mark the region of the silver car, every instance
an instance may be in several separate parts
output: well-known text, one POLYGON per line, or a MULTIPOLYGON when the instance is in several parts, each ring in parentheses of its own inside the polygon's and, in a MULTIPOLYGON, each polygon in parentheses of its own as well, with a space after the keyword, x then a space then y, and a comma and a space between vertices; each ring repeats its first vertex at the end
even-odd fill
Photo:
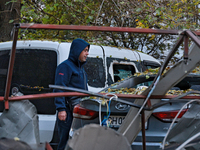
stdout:
MULTIPOLYGON (((80 103, 74 107, 73 114, 74 118, 71 129, 70 136, 72 136, 74 131, 82 127, 87 124, 94 123, 99 124, 103 126, 108 126, 113 129, 117 130, 120 126, 125 118, 125 117, 131 106, 125 103, 122 103, 118 101, 113 101, 115 100, 110 101, 106 104, 102 104, 101 99, 93 96, 87 97, 82 99, 80 103)), ((145 125, 146 143, 146 150, 153 150, 160 149, 161 143, 167 132, 172 121, 180 109, 186 102, 181 100, 172 102, 168 102, 168 99, 163 99, 159 105, 153 111, 153 113, 146 123, 145 125)), ((130 93, 133 88, 135 88, 142 87, 149 86, 153 80, 155 76, 154 75, 148 76, 143 75, 138 77, 133 76, 110 86, 101 91, 106 93, 109 92, 113 94, 120 93, 130 93)), ((187 89, 191 88, 195 90, 200 90, 200 75, 190 74, 186 77, 169 91, 169 93, 179 95, 187 89)), ((137 137, 132 144, 132 149, 142 149, 142 133, 140 132, 137 137)), ((177 122, 181 118, 188 109, 189 105, 182 110, 182 111, 178 117, 177 122)), ((126 100, 130 102, 135 100, 126 100)))

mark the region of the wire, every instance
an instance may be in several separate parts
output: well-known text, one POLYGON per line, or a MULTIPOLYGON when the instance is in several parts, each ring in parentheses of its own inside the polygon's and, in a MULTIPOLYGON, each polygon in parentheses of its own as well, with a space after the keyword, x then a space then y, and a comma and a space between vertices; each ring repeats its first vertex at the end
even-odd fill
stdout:
POLYGON ((106 123, 108 127, 108 123, 107 120, 109 119, 110 113, 110 109, 108 103, 107 105, 107 101, 106 100, 107 108, 107 115, 101 123, 101 125, 106 122, 106 123), (109 111, 109 115, 108 113, 109 111))
MULTIPOLYGON (((24 35, 25 33, 29 28, 30 27, 33 25, 34 25, 34 23, 30 23, 30 25, 26 28, 25 29, 21 34, 23 37, 23 33, 24 35)), ((24 41, 25 43, 25 40, 24 41)))
POLYGON ((160 78, 160 77, 159 75, 155 82, 151 90, 148 94, 148 95, 145 100, 143 104, 138 112, 131 122, 123 133, 122 135, 125 135, 127 131, 128 131, 132 124, 134 122, 141 112, 149 99, 155 88, 160 78))
POLYGON ((107 107, 109 107, 107 102, 106 100, 107 111, 106 115, 107 113, 107 117, 105 118, 104 119, 101 124, 103 124, 105 121, 108 127, 107 119, 108 121, 109 115, 108 117, 109 108, 107 107))
POLYGON ((164 138, 162 143, 161 148, 164 149, 166 140, 169 133, 174 123, 181 112, 187 105, 193 102, 198 101, 200 102, 200 100, 192 100, 188 102, 179 110, 179 111, 176 116, 173 120, 169 128, 167 134, 166 132, 165 138, 164 138))
POLYGON ((107 110, 107 115, 101 123, 100 125, 101 125, 106 122, 107 126, 108 127, 109 127, 108 120, 110 116, 111 112, 110 107, 111 102, 113 98, 117 99, 118 98, 117 95, 111 93, 107 93, 106 96, 108 95, 112 95, 114 96, 110 97, 109 101, 108 99, 109 103, 108 104, 106 100, 107 110))

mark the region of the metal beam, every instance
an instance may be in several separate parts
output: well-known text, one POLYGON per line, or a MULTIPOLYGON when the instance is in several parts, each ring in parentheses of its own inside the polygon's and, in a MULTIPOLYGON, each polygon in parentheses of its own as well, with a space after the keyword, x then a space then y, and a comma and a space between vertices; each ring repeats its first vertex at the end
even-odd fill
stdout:
POLYGON ((6 111, 8 109, 9 109, 8 97, 9 97, 10 90, 12 77, 14 65, 15 57, 16 48, 18 33, 19 25, 16 24, 14 27, 13 43, 10 56, 9 63, 7 78, 5 92, 4 97, 5 103, 4 103, 6 111))
MULTIPOLYGON (((43 24, 32 24, 22 23, 21 25, 20 23, 20 28, 23 29, 43 29, 60 30, 69 30, 86 31, 96 31, 113 32, 122 32, 137 33, 154 34, 164 34, 179 35, 184 33, 180 30, 171 30, 153 29, 136 28, 126 27, 115 27, 97 26, 89 26, 71 25, 61 25, 43 24)), ((200 35, 200 32, 195 32, 195 34, 200 35)))
MULTIPOLYGON (((195 45, 192 46, 189 52, 189 59, 187 63, 187 65, 184 61, 181 61, 170 69, 167 73, 161 76, 160 80, 157 84, 154 91, 153 90, 152 96, 155 95, 165 95, 166 92, 179 82, 191 71, 200 63, 199 55, 200 49, 195 45)), ((128 113, 123 123, 119 129, 118 131, 122 133, 123 135, 127 137, 127 138, 130 143, 134 141, 141 129, 141 121, 140 116, 137 116, 138 110, 138 108, 134 108, 132 107, 128 113)), ((150 116, 151 116, 152 112, 153 111, 145 111, 145 120, 147 121, 150 116)), ((153 105, 158 103, 161 101, 158 99, 151 99, 152 106, 153 105)), ((179 40, 172 51, 171 54, 173 54, 178 46, 180 45, 180 40, 179 40)), ((142 95, 147 95, 150 90, 151 90, 152 86, 150 86, 147 90, 142 93, 142 95)), ((137 100, 134 102, 138 105, 140 105, 144 102, 137 100)), ((159 73, 162 73, 162 66, 160 70, 159 73)), ((168 62, 167 57, 165 62, 168 62)), ((169 54, 168 57, 170 58, 169 54)), ((165 66, 166 64, 162 65, 165 66)))
MULTIPOLYGON (((32 100, 40 98, 46 98, 63 97, 67 97, 76 96, 81 97, 90 96, 90 94, 86 94, 77 92, 60 92, 56 93, 51 93, 37 94, 27 95, 19 96, 9 97, 8 99, 9 101, 13 101, 28 100, 26 99, 32 100)), ((131 99, 135 100, 136 99, 140 99, 142 100, 146 98, 146 96, 144 95, 125 94, 115 94, 116 96, 120 98, 131 99)), ((179 96, 175 95, 153 95, 149 98, 154 99, 173 99, 179 96)), ((200 99, 200 96, 184 96, 179 99, 200 99)), ((2 96, 0 96, 0 101, 4 101, 4 97, 2 96)), ((99 94, 105 95, 108 93, 100 93, 99 94)))
POLYGON ((0 96, 0 101, 4 101, 4 97, 2 96, 0 96))
POLYGON ((184 59, 187 60, 188 58, 188 47, 189 49, 188 44, 189 39, 188 36, 184 35, 184 59))
POLYGON ((143 150, 146 150, 146 140, 145 129, 146 131, 145 126, 145 113, 143 109, 141 113, 142 127, 142 140, 143 146, 143 150))
POLYGON ((194 32, 192 32, 188 30, 187 32, 186 30, 186 35, 190 37, 195 43, 200 49, 200 40, 196 35, 197 35, 199 34, 197 34, 194 32), (194 33, 196 34, 195 36, 194 33))

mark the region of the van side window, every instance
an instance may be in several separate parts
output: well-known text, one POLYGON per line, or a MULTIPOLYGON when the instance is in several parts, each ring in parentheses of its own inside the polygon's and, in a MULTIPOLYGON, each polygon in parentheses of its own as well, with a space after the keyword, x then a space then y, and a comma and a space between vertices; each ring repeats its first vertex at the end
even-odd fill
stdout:
MULTIPOLYGON (((57 65, 57 55, 56 51, 51 50, 31 49, 17 49, 16 51, 15 62, 14 66, 12 79, 11 88, 15 87, 19 89, 19 91, 25 95, 30 94, 39 94, 49 92, 53 91, 48 88, 49 84, 54 84, 55 72, 57 65)), ((0 95, 3 96, 5 91, 6 79, 7 72, 9 61, 10 54, 10 50, 6 50, 4 51, 0 51, 0 59, 2 63, 0 65, 0 95)), ((48 99, 43 99, 31 100, 31 101, 36 107, 39 114, 55 114, 54 98, 46 98, 48 99)), ((2 112, 2 106, 1 104, 0 109, 2 112)))
POLYGON ((132 75, 136 72, 134 66, 132 65, 116 64, 113 64, 114 78, 114 82, 116 82, 122 79, 128 78, 127 77, 132 75))
POLYGON ((101 58, 94 58, 89 57, 87 58, 87 62, 84 66, 84 68, 87 74, 88 80, 88 85, 94 87, 105 87, 106 78, 105 77, 105 67, 103 65, 103 59, 101 58))
POLYGON ((135 68, 132 64, 134 63, 136 66, 140 63, 136 62, 133 62, 129 60, 127 60, 116 58, 108 57, 106 58, 107 64, 108 80, 108 85, 111 85, 113 83, 132 75, 136 72, 135 68), (109 71, 109 67, 113 66, 112 71, 113 69, 113 74, 114 82, 111 76, 111 73, 109 71), (126 64, 125 64, 122 62, 126 62, 126 64), (113 63, 113 65, 110 64, 113 63))

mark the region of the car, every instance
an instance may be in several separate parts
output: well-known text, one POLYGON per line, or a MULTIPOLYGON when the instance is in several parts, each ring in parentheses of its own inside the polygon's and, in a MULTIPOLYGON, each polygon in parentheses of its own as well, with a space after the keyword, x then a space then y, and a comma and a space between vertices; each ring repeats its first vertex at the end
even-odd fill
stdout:
MULTIPOLYGON (((95 123, 103 126, 107 126, 115 130, 118 130, 126 116, 131 106, 126 103, 121 103, 123 102, 113 100, 107 101, 103 101, 103 99, 95 96, 89 96, 91 97, 86 97, 81 100, 79 104, 74 107, 73 115, 74 117, 71 128, 70 133, 70 137, 72 138, 74 132, 79 129, 88 124, 95 123)), ((161 105, 153 110, 153 113, 145 124, 146 146, 147 150, 153 150, 160 149, 161 143, 167 132, 172 121, 180 109, 186 102, 181 100, 174 102, 167 103, 168 99, 162 99, 162 102, 167 102, 165 105, 161 105)), ((129 77, 112 85, 102 90, 101 93, 110 93, 110 95, 123 94, 138 94, 145 90, 149 86, 150 86, 155 77, 155 74, 143 74, 139 73, 134 76, 129 77)), ((200 75, 195 73, 190 73, 170 90, 166 93, 169 95, 180 95, 184 93, 188 90, 188 91, 192 90, 200 90, 200 75)), ((132 144, 132 149, 136 150, 141 149, 143 145, 142 140, 142 132, 140 132, 132 144)), ((191 105, 189 105, 183 109, 178 118, 176 122, 181 118, 191 105)), ((122 99, 129 102, 131 101, 127 99, 122 99)), ((132 98, 132 103, 134 100, 132 98)))

